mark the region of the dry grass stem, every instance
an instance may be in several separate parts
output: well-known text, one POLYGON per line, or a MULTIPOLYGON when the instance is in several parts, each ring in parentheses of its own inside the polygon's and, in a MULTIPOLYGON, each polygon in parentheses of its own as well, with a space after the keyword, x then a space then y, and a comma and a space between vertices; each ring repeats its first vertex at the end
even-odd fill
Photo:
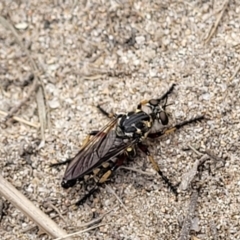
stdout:
POLYGON ((42 140, 44 143, 45 139, 45 135, 44 132, 47 127, 47 116, 45 104, 43 91, 42 87, 39 87, 36 95, 36 98, 38 106, 38 112, 39 118, 41 125, 41 132, 42 140))
POLYGON ((100 223, 98 222, 102 221, 103 218, 112 211, 115 210, 119 209, 118 208, 118 205, 115 205, 114 207, 99 217, 95 219, 92 220, 92 221, 82 224, 78 226, 77 227, 77 228, 81 228, 88 227, 95 224, 100 223))
MULTIPOLYGON (((227 80, 228 87, 231 83, 230 82, 236 77, 240 69, 240 63, 239 63, 231 77, 227 80)), ((223 97, 224 102, 226 100, 229 93, 229 88, 227 88, 226 91, 225 95, 223 97)))
POLYGON ((58 227, 56 223, 52 221, 49 217, 38 208, 34 206, 32 202, 30 201, 0 175, 0 193, 3 197, 9 201, 24 214, 28 217, 39 226, 40 230, 41 229, 50 236, 55 238, 63 236, 67 234, 64 230, 58 227))
POLYGON ((191 236, 191 240, 203 240, 195 236, 191 236))
POLYGON ((224 162, 224 159, 223 159, 219 157, 212 151, 208 149, 206 149, 205 152, 207 155, 215 161, 218 162, 224 162))
POLYGON ((185 220, 184 220, 182 228, 178 240, 187 240, 189 239, 189 235, 191 227, 191 222, 194 216, 197 203, 198 197, 198 192, 196 191, 194 191, 191 196, 189 205, 187 214, 186 215, 185 220))
POLYGON ((33 81, 32 87, 30 89, 27 96, 22 100, 17 105, 12 108, 8 114, 7 114, 2 122, 4 123, 5 122, 10 118, 13 117, 14 114, 18 111, 19 111, 22 106, 27 104, 27 103, 30 99, 33 94, 33 93, 37 91, 38 87, 37 81, 33 81))
POLYGON ((37 81, 33 81, 33 84, 29 91, 27 96, 18 104, 10 110, 10 111, 4 119, 3 122, 5 122, 10 118, 18 111, 19 111, 20 108, 27 103, 33 94, 37 90, 38 86, 37 81))
POLYGON ((215 240, 219 239, 218 236, 218 232, 217 234, 218 230, 217 232, 217 227, 215 222, 211 220, 209 226, 210 224, 211 235, 213 240, 215 240))
MULTIPOLYGON (((40 126, 38 123, 33 123, 19 117, 15 116, 13 116, 13 118, 14 120, 25 124, 38 129, 40 126)), ((3 112, 5 111, 0 110, 0 114, 6 116, 10 115, 8 114, 10 113, 3 112)))
POLYGON ((3 212, 3 205, 4 205, 2 197, 0 195, 0 222, 2 220, 3 212))
POLYGON ((196 150, 196 148, 195 148, 191 145, 189 143, 188 147, 194 152, 198 155, 201 156, 204 154, 196 150))
POLYGON ((0 16, 0 22, 5 28, 10 30, 14 36, 16 40, 22 49, 27 55, 30 62, 30 65, 34 74, 34 78, 32 86, 29 91, 26 98, 21 101, 18 105, 13 108, 12 109, 10 113, 6 116, 4 121, 5 121, 21 108, 30 98, 36 91, 37 93, 37 101, 38 107, 39 117, 41 128, 41 135, 43 140, 45 140, 44 132, 46 128, 47 119, 46 108, 47 108, 44 99, 44 93, 40 87, 39 88, 39 83, 41 83, 42 88, 43 86, 42 82, 39 76, 39 72, 37 66, 35 62, 32 58, 29 52, 24 45, 20 39, 20 38, 17 32, 11 24, 4 18, 0 16))
MULTIPOLYGON (((108 225, 76 235, 74 239, 120 239, 126 236, 130 239, 179 239, 181 228, 173 229, 181 211, 185 219, 192 192, 200 187, 196 216, 192 220, 191 232, 195 232, 194 238, 205 239, 213 237, 215 231, 218 238, 233 240, 240 239, 239 223, 236 214, 240 192, 239 176, 240 168, 239 122, 240 116, 239 97, 240 56, 239 19, 240 5, 235 1, 156 1, 106 1, 18 1, 0 0, 0 110, 0 121, 11 111, 17 111, 0 129, 0 167, 3 176, 59 226, 69 233, 74 233, 103 223, 108 225), (100 104, 109 113, 125 114, 136 110, 140 101, 160 98, 174 82, 176 86, 165 103, 169 121, 168 126, 156 123, 151 132, 164 132, 166 128, 180 124, 187 119, 204 114, 204 120, 191 123, 178 130, 174 128, 158 139, 145 140, 151 154, 172 183, 182 181, 182 187, 185 191, 178 190, 179 195, 177 203, 169 190, 164 186, 161 178, 154 170, 137 147, 136 160, 125 161, 115 183, 107 182, 116 194, 104 187, 108 194, 98 190, 82 206, 75 206, 76 199, 85 196, 94 183, 91 172, 99 163, 99 176, 106 170, 101 162, 110 160, 110 167, 128 139, 111 139, 106 130, 100 135, 94 150, 86 148, 91 157, 69 164, 68 173, 65 167, 48 168, 50 163, 62 162, 81 151, 87 134, 93 131, 102 129, 110 121, 95 108, 100 104), (68 189, 63 189, 61 184, 64 176, 71 178, 71 173, 75 176, 88 175, 68 189), (218 157, 208 155, 206 149, 211 149, 218 157), (49 200, 57 209, 44 206, 49 200), (211 231, 210 221, 215 223, 216 229, 211 231), (103 156, 117 154, 111 160, 103 156), (24 103, 20 110, 18 105, 22 99, 24 103), (113 212, 105 215, 113 207, 113 212)), ((0 230, 1 240, 18 239, 30 239, 49 240, 54 238, 41 233, 40 227, 23 214, 3 197, 4 205, 0 230)), ((144 120, 144 125, 150 123, 144 120)), ((150 110, 146 104, 144 108, 150 110)), ((157 116, 163 118, 162 113, 157 116)))
POLYGON ((58 214, 61 219, 65 222, 66 222, 65 219, 58 209, 50 202, 45 203, 51 208, 55 210, 58 214))
MULTIPOLYGON (((30 225, 21 230, 20 229, 20 233, 25 233, 30 231, 38 227, 37 225, 33 224, 30 225)), ((51 219, 53 219, 59 216, 57 213, 55 216, 51 217, 51 219)))
MULTIPOLYGON (((25 233, 32 230, 33 229, 39 227, 37 225, 33 224, 31 225, 30 225, 24 228, 19 232, 21 233, 25 233)), ((51 216, 51 219, 55 219, 55 218, 59 217, 59 214, 55 214, 57 215, 51 216)), ((46 215, 48 212, 45 212, 46 215)), ((66 214, 66 211, 65 212, 66 214)))
POLYGON ((102 78, 104 76, 100 75, 96 75, 90 76, 85 75, 83 78, 86 80, 98 80, 102 78))
POLYGON ((128 212, 127 208, 126 207, 122 201, 119 197, 115 192, 109 185, 105 184, 107 188, 116 198, 126 211, 128 212))
POLYGON ((239 64, 236 68, 232 76, 229 78, 228 83, 232 81, 236 76, 238 73, 240 69, 240 62, 239 64))
POLYGON ((143 175, 152 176, 156 175, 156 173, 152 172, 141 171, 141 170, 135 168, 123 166, 119 167, 119 169, 123 169, 139 173, 143 175))
POLYGON ((98 224, 100 225, 96 225, 81 231, 80 231, 70 234, 67 235, 62 237, 56 238, 53 240, 61 240, 65 239, 69 237, 73 237, 78 236, 78 235, 92 230, 102 226, 106 225, 108 224, 98 224))
POLYGON ((182 175, 182 179, 181 183, 179 187, 179 189, 184 191, 188 189, 190 185, 193 181, 198 172, 198 167, 204 163, 205 161, 209 160, 209 156, 205 154, 199 160, 197 159, 194 163, 191 169, 187 172, 182 175))
POLYGON ((208 44, 210 41, 213 35, 214 35, 221 20, 225 11, 226 11, 228 4, 230 0, 225 0, 222 6, 222 8, 214 24, 215 25, 212 25, 210 29, 204 42, 206 43, 204 44, 208 44))

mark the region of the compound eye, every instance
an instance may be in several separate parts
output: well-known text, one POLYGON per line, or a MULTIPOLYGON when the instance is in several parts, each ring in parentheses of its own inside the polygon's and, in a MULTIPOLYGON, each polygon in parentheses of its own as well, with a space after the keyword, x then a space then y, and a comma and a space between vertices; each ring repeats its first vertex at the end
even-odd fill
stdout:
POLYGON ((126 115, 124 115, 120 118, 119 125, 122 126, 123 126, 123 124, 126 119, 126 115))
POLYGON ((155 99, 151 99, 149 102, 151 105, 156 106, 159 104, 159 101, 155 99))
POLYGON ((122 130, 118 125, 116 128, 116 133, 118 137, 119 135, 119 137, 124 135, 123 131, 122 130))
POLYGON ((159 113, 159 117, 163 125, 167 125, 168 123, 168 117, 166 113, 167 112, 162 111, 159 113))

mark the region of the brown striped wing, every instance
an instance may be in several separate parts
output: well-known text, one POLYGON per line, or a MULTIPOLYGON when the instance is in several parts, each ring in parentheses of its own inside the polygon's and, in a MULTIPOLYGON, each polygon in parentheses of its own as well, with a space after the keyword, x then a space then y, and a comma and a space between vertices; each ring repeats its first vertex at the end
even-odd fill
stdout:
POLYGON ((70 181, 68 180, 78 179, 91 172, 95 168, 99 167, 103 162, 107 161, 123 152, 126 148, 132 144, 130 140, 118 138, 115 133, 114 127, 117 121, 117 117, 110 122, 101 130, 100 130, 98 134, 90 138, 89 142, 84 146, 72 160, 67 167, 64 175, 63 180, 70 181))

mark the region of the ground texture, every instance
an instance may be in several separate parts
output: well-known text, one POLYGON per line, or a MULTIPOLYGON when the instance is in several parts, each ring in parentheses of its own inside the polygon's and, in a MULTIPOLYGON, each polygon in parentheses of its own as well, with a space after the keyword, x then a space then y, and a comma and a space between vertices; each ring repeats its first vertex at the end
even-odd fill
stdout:
MULTIPOLYGON (((48 164, 62 161, 75 155, 78 151, 83 140, 90 131, 100 129, 109 120, 94 107, 100 103, 107 111, 120 113, 133 110, 142 99, 149 99, 161 96, 173 83, 178 84, 168 100, 172 104, 167 108, 171 115, 172 124, 203 114, 207 116, 206 120, 189 125, 170 135, 154 141, 149 141, 150 149, 165 175, 175 184, 181 181, 183 177, 193 166, 196 160, 201 158, 196 151, 204 152, 210 150, 221 159, 208 161, 201 172, 200 189, 195 209, 191 218, 192 225, 190 234, 194 240, 214 239, 240 239, 240 149, 240 101, 239 74, 240 44, 240 1, 169 1, 91 1, 70 1, 50 0, 17 1, 1 0, 0 5, 0 102, 1 118, 0 147, 0 167, 2 175, 30 200, 70 234, 93 226, 97 227, 79 235, 74 239, 180 239, 180 233, 189 208, 193 190, 189 187, 186 191, 180 190, 177 203, 173 194, 154 171, 144 155, 140 153, 136 159, 126 164, 130 169, 119 169, 111 180, 84 204, 77 209, 71 205, 84 194, 84 187, 80 184, 68 190, 63 189, 59 186, 66 167, 50 168, 48 164), (14 117, 4 121, 4 113, 8 113, 22 101, 23 105, 14 112, 14 117), (104 215, 100 226, 96 226, 97 222, 90 222, 104 215), (41 84, 40 91, 34 84, 41 84), (219 167, 221 160, 226 164, 219 167), (47 124, 43 124, 47 115, 47 124)), ((53 239, 41 232, 32 221, 6 199, 2 197, 3 211, 0 231, 1 239, 53 239)))

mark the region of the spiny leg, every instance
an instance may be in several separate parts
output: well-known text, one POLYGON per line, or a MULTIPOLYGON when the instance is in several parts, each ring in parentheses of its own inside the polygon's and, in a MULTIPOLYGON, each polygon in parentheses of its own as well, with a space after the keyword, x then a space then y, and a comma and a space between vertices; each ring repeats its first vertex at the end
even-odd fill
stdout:
POLYGON ((199 115, 201 116, 198 116, 194 118, 184 121, 179 123, 174 126, 175 129, 179 129, 184 126, 189 124, 192 123, 203 120, 205 118, 204 115, 199 115))
POLYGON ((97 107, 103 115, 107 116, 109 118, 114 118, 112 117, 116 116, 116 114, 110 113, 109 113, 105 110, 99 105, 97 105, 97 107))
POLYGON ((164 99, 168 97, 169 94, 173 91, 175 86, 176 86, 176 84, 172 84, 171 86, 166 93, 162 95, 159 99, 156 99, 159 101, 164 99))
POLYGON ((138 146, 142 152, 144 152, 148 157, 153 166, 153 167, 162 178, 163 180, 168 186, 175 195, 177 197, 178 194, 176 186, 173 186, 171 182, 169 180, 163 173, 160 169, 158 165, 154 159, 151 155, 149 151, 147 146, 141 143, 138 143, 138 146))
POLYGON ((99 189, 99 184, 95 184, 93 188, 92 187, 88 193, 84 195, 84 197, 80 199, 80 200, 75 203, 76 206, 82 205, 91 195, 99 189))
POLYGON ((123 152, 123 154, 119 155, 117 159, 113 164, 114 165, 110 165, 107 167, 106 168, 104 172, 100 177, 96 183, 85 196, 74 204, 78 206, 84 203, 92 194, 98 190, 100 185, 108 180, 112 175, 114 171, 116 171, 119 166, 121 166, 126 158, 126 156, 123 152))
POLYGON ((161 131, 153 133, 149 133, 148 136, 150 138, 155 138, 165 135, 169 134, 181 128, 186 125, 199 121, 203 120, 204 119, 204 115, 199 115, 201 116, 198 116, 194 118, 178 123, 173 126, 166 128, 161 131))

